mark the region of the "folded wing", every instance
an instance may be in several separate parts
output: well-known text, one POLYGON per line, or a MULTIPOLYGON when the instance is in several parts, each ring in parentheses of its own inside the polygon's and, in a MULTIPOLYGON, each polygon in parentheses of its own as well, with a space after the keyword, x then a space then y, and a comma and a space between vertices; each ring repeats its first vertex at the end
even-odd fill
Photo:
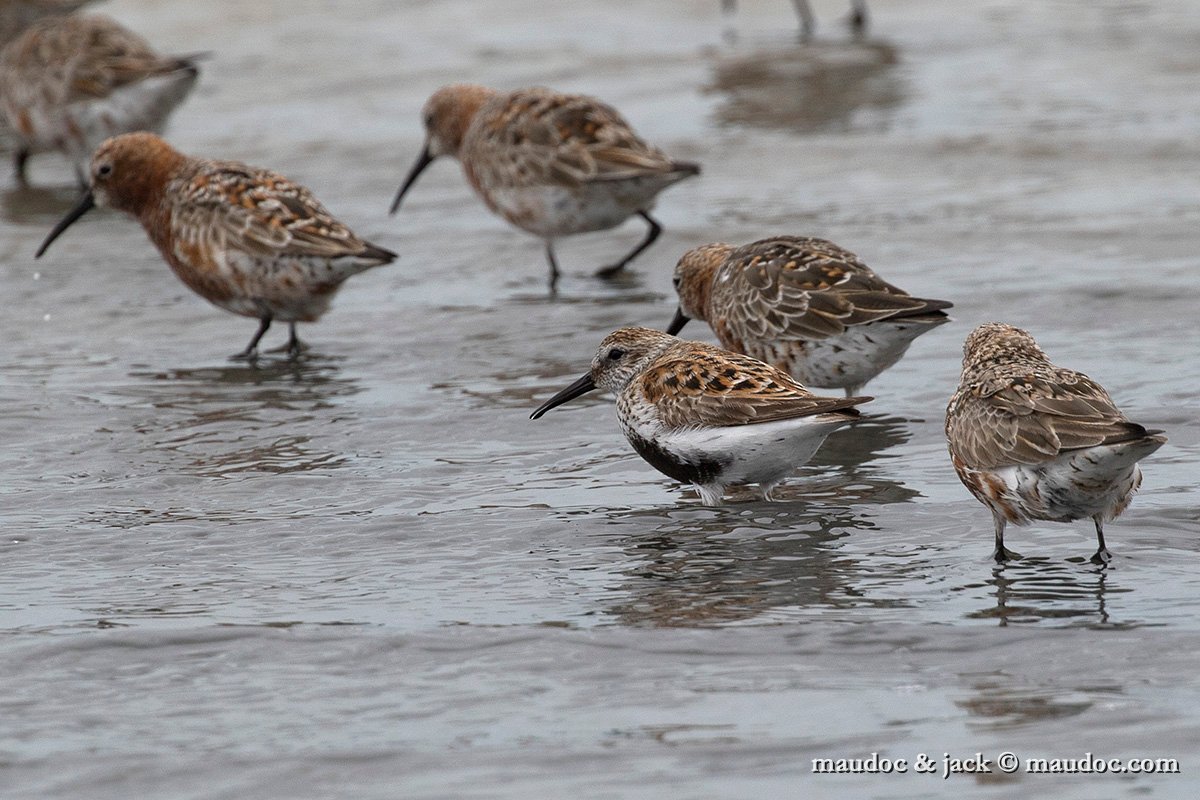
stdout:
POLYGON ((226 248, 233 248, 254 256, 269 258, 288 256, 334 259, 353 258, 380 264, 392 262, 397 254, 363 240, 326 210, 309 190, 271 171, 253 168, 236 162, 212 162, 180 188, 182 202, 176 204, 172 224, 178 237, 201 235, 218 237, 226 248))
POLYGON ((720 324, 727 325, 737 339, 802 340, 821 339, 843 334, 847 328, 883 319, 935 314, 951 306, 949 302, 916 298, 881 279, 854 254, 824 239, 794 237, 777 237, 737 248, 717 275, 714 291, 722 294, 721 306, 730 310, 720 324))
POLYGON ((1014 464, 1038 464, 1051 460, 1066 451, 1139 439, 1148 435, 1146 428, 1129 421, 1114 404, 1104 389, 1084 374, 1059 368, 1052 376, 1026 375, 994 380, 959 398, 950 438, 952 451, 974 467, 988 468, 1014 464))
POLYGON ((587 96, 561 94, 548 89, 534 88, 499 96, 480 110, 480 118, 472 126, 473 142, 469 145, 478 153, 488 155, 474 161, 496 171, 488 180, 489 185, 502 185, 506 179, 528 183, 530 177, 547 184, 575 187, 594 181, 610 181, 676 173, 695 174, 699 169, 694 165, 672 161, 661 151, 642 140, 614 108, 587 96))
POLYGON ((852 407, 870 401, 869 397, 836 398, 816 396, 786 374, 752 358, 715 349, 707 358, 674 358, 669 356, 647 370, 638 378, 641 392, 658 407, 662 423, 669 428, 681 428, 695 425, 716 426, 732 426, 776 421, 836 412, 851 418, 859 413, 852 407))

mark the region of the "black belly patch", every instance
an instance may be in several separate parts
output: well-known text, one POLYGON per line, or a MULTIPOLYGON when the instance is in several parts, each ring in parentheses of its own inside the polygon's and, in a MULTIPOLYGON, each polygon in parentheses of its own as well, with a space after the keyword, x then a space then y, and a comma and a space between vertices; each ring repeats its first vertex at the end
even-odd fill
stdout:
POLYGON ((695 484, 707 484, 718 478, 729 464, 717 460, 689 461, 680 460, 676 454, 670 453, 656 444, 634 434, 629 434, 627 437, 637 453, 653 467, 662 473, 682 483, 695 484))

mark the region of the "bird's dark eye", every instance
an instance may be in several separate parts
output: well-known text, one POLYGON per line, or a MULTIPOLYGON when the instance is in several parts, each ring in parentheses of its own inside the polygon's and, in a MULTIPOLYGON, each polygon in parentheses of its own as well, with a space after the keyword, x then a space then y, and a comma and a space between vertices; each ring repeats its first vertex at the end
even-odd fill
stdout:
POLYGON ((681 277, 675 276, 673 279, 673 286, 677 289, 681 286, 681 277))
POLYGON ((612 348, 608 353, 608 358, 614 361, 618 360, 625 355, 625 351, 619 348, 612 348))
POLYGON ((101 164, 97 169, 97 175, 103 177, 110 175, 112 171, 112 166, 109 164, 101 164))

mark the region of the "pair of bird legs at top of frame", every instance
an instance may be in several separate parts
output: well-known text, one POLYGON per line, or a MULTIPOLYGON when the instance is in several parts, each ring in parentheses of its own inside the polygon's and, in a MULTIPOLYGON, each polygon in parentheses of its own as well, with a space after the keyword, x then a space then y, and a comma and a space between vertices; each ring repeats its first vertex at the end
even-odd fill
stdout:
MULTIPOLYGON (((644 210, 638 210, 637 215, 647 222, 649 227, 646 236, 625 256, 615 264, 601 268, 594 274, 598 277, 605 278, 611 278, 620 273, 633 260, 656 241, 662 231, 661 225, 644 210)), ((555 293, 559 275, 559 269, 553 246, 553 240, 548 239, 545 243, 545 252, 550 269, 549 286, 551 292, 555 293)))
MULTIPOLYGON (((812 38, 816 27, 816 19, 808 0, 792 0, 801 24, 800 33, 800 41, 807 41, 812 38)), ((847 18, 848 25, 855 36, 861 36, 865 34, 868 22, 868 14, 866 0, 850 0, 851 10, 847 18)), ((736 0, 722 0, 723 11, 727 14, 733 13, 736 9, 736 0)))
MULTIPOLYGON (((250 362, 256 361, 259 355, 258 344, 270 327, 272 322, 272 317, 265 317, 260 320, 260 326, 245 350, 230 357, 230 360, 242 360, 250 362)), ((289 340, 282 346, 266 352, 286 352, 292 361, 308 348, 297 336, 296 323, 292 321, 289 325, 289 340)))
MULTIPOLYGON (((994 560, 999 564, 1003 564, 1007 561, 1021 559, 1021 555, 1005 547, 1003 541, 1003 536, 1006 524, 1006 520, 1003 516, 993 513, 995 528, 995 549, 993 555, 994 560)), ((1105 567, 1113 558, 1111 552, 1107 550, 1103 532, 1103 515, 1097 514, 1092 517, 1096 530, 1098 549, 1091 557, 1091 562, 1105 567)))

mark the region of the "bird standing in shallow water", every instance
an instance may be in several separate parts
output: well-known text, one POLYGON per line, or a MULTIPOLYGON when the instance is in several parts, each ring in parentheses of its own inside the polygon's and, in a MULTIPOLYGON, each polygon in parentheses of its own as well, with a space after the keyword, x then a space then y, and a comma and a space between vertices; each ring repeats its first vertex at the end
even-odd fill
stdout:
POLYGON ((779 236, 738 247, 718 242, 689 250, 676 265, 674 280, 680 307, 666 332, 676 335, 690 319, 707 320, 724 347, 749 355, 783 370, 807 386, 844 389, 847 397, 858 393, 866 383, 899 360, 915 338, 950 320, 943 310, 952 307, 950 302, 917 298, 882 280, 854 254, 823 239, 779 236))
POLYGON ((160 56, 140 37, 105 16, 73 15, 44 19, 34 24, 0 53, 0 108, 19 139, 14 157, 17 179, 25 185, 25 164, 32 154, 57 150, 72 161, 81 183, 86 185, 86 164, 94 149, 107 138, 130 131, 159 131, 175 108, 186 98, 196 82, 198 71, 191 59, 160 56))
POLYGON ((596 388, 616 393, 618 421, 630 444, 649 464, 672 479, 695 485, 705 505, 719 505, 728 484, 758 483, 766 500, 772 489, 797 467, 807 462, 832 431, 860 416, 855 406, 870 401, 869 397, 835 398, 815 396, 787 374, 754 359, 703 343, 680 340, 660 331, 639 327, 619 328, 603 340, 586 375, 548 400, 530 416, 535 420, 551 409, 596 388))
POLYGON ((250 359, 257 357, 257 345, 275 319, 291 324, 286 350, 294 357, 304 348, 296 334, 296 322, 314 322, 324 313, 343 281, 359 272, 394 261, 397 254, 363 240, 329 214, 309 190, 276 173, 235 162, 198 159, 183 155, 153 133, 133 133, 111 138, 97 149, 90 164, 91 186, 78 205, 55 226, 37 252, 38 258, 63 231, 96 205, 113 207, 137 218, 174 272, 188 287, 223 310, 260 320, 260 327, 245 350, 233 358, 250 359))
POLYGON ((1113 558, 1105 546, 1103 523, 1122 514, 1143 479, 1137 462, 1155 451, 1167 441, 1161 433, 1132 422, 1115 406, 1104 388, 1084 374, 1053 365, 1028 332, 999 322, 979 326, 965 341, 961 383, 948 405, 945 429, 953 465, 961 481, 977 499, 991 510, 995 525, 995 559, 1000 562, 1021 556, 1005 548, 1003 538, 1006 522, 1022 525, 1032 520, 1067 522, 1089 517, 1094 521, 1099 546, 1091 561, 1103 565, 1113 558))
POLYGON ((650 214, 658 194, 670 185, 700 172, 697 164, 675 161, 639 138, 615 109, 588 96, 562 94, 542 87, 503 92, 479 85, 453 84, 436 91, 423 107, 426 145, 396 195, 390 210, 393 215, 420 174, 436 158, 444 155, 458 158, 469 182, 491 210, 514 225, 544 240, 553 289, 559 273, 553 242, 560 237, 616 227, 633 215, 640 216, 650 226, 646 237, 622 259, 596 273, 603 278, 616 274, 657 239, 662 227, 650 214))

